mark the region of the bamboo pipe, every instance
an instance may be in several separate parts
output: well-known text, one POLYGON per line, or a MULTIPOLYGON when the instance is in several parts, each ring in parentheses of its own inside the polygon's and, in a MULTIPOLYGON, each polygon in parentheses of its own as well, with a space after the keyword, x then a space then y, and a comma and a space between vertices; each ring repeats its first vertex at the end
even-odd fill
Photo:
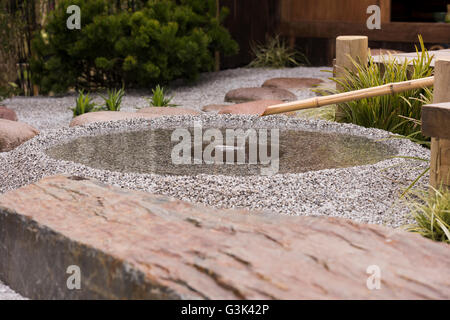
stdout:
POLYGON ((270 106, 265 109, 261 116, 289 112, 303 109, 316 108, 327 105, 336 104, 364 99, 374 97, 398 93, 415 89, 419 89, 434 86, 434 76, 425 78, 394 83, 390 83, 385 85, 353 91, 347 92, 326 96, 318 97, 286 103, 270 106))

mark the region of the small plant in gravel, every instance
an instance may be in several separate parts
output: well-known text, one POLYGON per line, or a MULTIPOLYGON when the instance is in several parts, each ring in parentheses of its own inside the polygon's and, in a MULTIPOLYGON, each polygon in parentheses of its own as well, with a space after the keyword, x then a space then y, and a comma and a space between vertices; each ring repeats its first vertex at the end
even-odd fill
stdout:
POLYGON ((79 115, 81 115, 85 113, 98 111, 102 109, 99 107, 93 102, 91 96, 90 98, 89 93, 84 94, 83 90, 80 90, 78 96, 76 99, 76 106, 70 110, 74 111, 73 112, 73 116, 75 117, 79 115))
POLYGON ((121 89, 117 89, 109 90, 108 88, 107 95, 108 96, 99 95, 103 98, 104 102, 104 109, 110 111, 120 111, 123 96, 125 95, 125 91, 123 87, 121 89))
POLYGON ((423 236, 432 240, 450 243, 450 190, 446 190, 443 188, 436 189, 432 188, 431 192, 416 192, 412 195, 416 198, 411 202, 413 216, 416 222, 413 224, 406 227, 408 231, 419 233, 423 236))
POLYGON ((176 105, 170 103, 173 98, 174 97, 166 97, 165 95, 164 88, 157 85, 155 89, 151 89, 153 94, 151 99, 146 99, 148 100, 151 107, 175 107, 176 105))
POLYGON ((278 68, 293 67, 298 66, 304 64, 309 64, 309 62, 305 55, 295 50, 288 47, 285 42, 277 35, 271 38, 267 38, 265 45, 252 45, 251 49, 255 57, 255 58, 249 65, 249 67, 257 68, 261 68, 265 67, 270 68, 278 68))

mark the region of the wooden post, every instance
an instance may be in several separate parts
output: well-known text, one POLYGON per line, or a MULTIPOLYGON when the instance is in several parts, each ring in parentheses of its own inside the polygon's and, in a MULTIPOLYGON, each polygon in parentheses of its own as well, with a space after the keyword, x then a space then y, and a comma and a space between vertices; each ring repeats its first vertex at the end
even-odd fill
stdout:
POLYGON ((437 188, 443 186, 450 188, 450 60, 437 60, 435 66, 435 80, 433 104, 422 107, 422 131, 424 135, 432 137, 431 146, 430 181, 431 186, 437 188))
MULTIPOLYGON (((368 36, 340 36, 336 38, 336 61, 335 70, 337 78, 341 78, 345 73, 345 70, 348 69, 352 71, 356 69, 352 61, 352 59, 357 62, 361 62, 363 63, 368 61, 368 36)), ((343 115, 343 110, 337 107, 336 114, 336 120, 342 119, 343 115)), ((338 84, 337 89, 342 89, 338 84)))

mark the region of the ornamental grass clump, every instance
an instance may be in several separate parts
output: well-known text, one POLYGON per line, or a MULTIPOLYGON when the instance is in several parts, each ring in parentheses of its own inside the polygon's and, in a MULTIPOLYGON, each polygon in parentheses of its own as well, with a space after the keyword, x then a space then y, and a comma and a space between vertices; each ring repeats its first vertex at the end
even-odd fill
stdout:
MULTIPOLYGON (((425 88, 406 91, 406 92, 354 101, 338 105, 339 115, 336 120, 340 122, 351 123, 366 127, 378 128, 405 136, 413 135, 420 140, 426 139, 418 131, 417 124, 407 119, 421 120, 421 106, 432 99, 433 90, 425 88)), ((406 61, 402 62, 397 61, 391 56, 380 64, 375 63, 373 58, 369 57, 368 65, 353 61, 356 71, 351 71, 347 69, 342 78, 332 78, 341 88, 337 93, 351 91, 378 86, 394 82, 398 82, 429 77, 433 75, 433 69, 431 65, 432 59, 425 47, 422 38, 419 38, 421 50, 416 47, 417 58, 412 61, 412 65, 406 61)))
POLYGON ((249 65, 249 67, 256 68, 276 68, 295 67, 304 64, 309 64, 309 62, 305 55, 295 50, 288 47, 285 42, 278 35, 271 38, 267 38, 266 45, 257 45, 253 44, 251 47, 252 52, 255 57, 253 61, 249 65))
POLYGON ((92 100, 92 99, 89 95, 89 93, 84 94, 83 90, 80 90, 78 95, 76 99, 76 106, 70 109, 73 111, 73 117, 84 114, 89 112, 93 112, 101 110, 101 107, 97 106, 92 100))
POLYGON ((111 111, 120 111, 121 103, 122 103, 122 99, 125 94, 125 91, 122 87, 121 89, 117 89, 109 90, 108 88, 107 95, 107 96, 100 95, 103 99, 104 100, 104 104, 103 108, 106 110, 111 111))
POLYGON ((410 202, 413 216, 415 220, 415 223, 405 227, 409 231, 418 233, 427 238, 437 241, 448 243, 450 243, 450 190, 446 190, 444 186, 438 189, 431 188, 431 192, 414 192, 409 198, 410 201, 412 197, 416 198, 410 202))
POLYGON ((153 94, 151 99, 147 99, 151 107, 175 107, 176 105, 170 103, 173 98, 174 97, 166 97, 165 95, 164 88, 159 85, 157 85, 155 89, 151 89, 153 94))

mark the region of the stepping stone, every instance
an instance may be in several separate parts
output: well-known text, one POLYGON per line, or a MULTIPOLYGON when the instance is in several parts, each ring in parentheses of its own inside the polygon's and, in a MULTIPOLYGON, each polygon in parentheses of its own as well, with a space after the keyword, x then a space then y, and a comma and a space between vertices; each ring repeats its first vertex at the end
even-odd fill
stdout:
POLYGON ((231 102, 240 103, 258 100, 274 100, 291 101, 296 100, 296 95, 287 90, 283 89, 275 88, 266 88, 258 87, 256 88, 245 88, 235 89, 228 92, 225 97, 225 102, 231 102))
POLYGON ((257 100, 257 101, 225 106, 219 111, 219 114, 239 114, 254 115, 258 115, 262 114, 265 109, 269 106, 284 103, 280 100, 257 100))
POLYGON ((14 110, 10 109, 5 106, 0 106, 0 119, 4 119, 13 121, 17 121, 18 119, 16 114, 14 110))
POLYGON ((3 119, 0 119, 0 152, 6 152, 12 150, 23 143, 30 139, 39 134, 39 131, 33 127, 25 123, 21 122, 3 119))
POLYGON ((231 105, 219 104, 211 104, 202 107, 202 111, 207 112, 219 112, 225 107, 227 107, 231 105))
POLYGON ((159 116, 163 116, 182 115, 198 115, 202 113, 192 109, 173 107, 147 107, 141 109, 136 112, 138 113, 142 113, 151 114, 159 116))
POLYGON ((288 89, 293 89, 297 90, 301 89, 310 88, 317 86, 324 82, 323 80, 315 78, 274 78, 265 81, 262 86, 263 87, 275 88, 288 89))
POLYGON ((72 119, 69 125, 71 127, 89 124, 91 123, 98 122, 115 121, 128 119, 141 118, 145 118, 149 119, 154 118, 160 116, 155 114, 145 113, 129 112, 119 111, 121 112, 115 111, 100 111, 96 112, 91 112, 80 115, 72 119))
POLYGON ((447 299, 450 295, 450 252, 447 244, 434 242, 417 234, 376 225, 361 224, 345 219, 305 216, 288 216, 256 212, 214 209, 159 195, 107 186, 97 181, 78 177, 53 176, 10 192, 0 195, 0 278, 10 285, 13 290, 32 299, 338 299, 447 299), (367 283, 372 284, 376 267, 380 270, 381 290, 369 290, 367 283), (80 275, 80 290, 69 290, 67 284, 74 275, 80 275), (69 266, 79 267, 79 274, 73 269, 72 274, 66 272, 69 266))

